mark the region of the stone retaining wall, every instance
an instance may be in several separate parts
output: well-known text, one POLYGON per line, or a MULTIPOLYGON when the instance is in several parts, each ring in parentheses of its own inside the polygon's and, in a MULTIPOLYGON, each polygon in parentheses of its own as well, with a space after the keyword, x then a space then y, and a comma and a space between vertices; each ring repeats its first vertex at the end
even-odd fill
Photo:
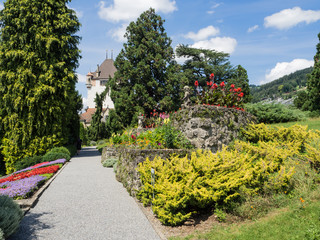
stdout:
POLYGON ((166 159, 173 153, 182 156, 184 156, 190 152, 190 150, 170 149, 152 149, 148 150, 132 149, 127 149, 123 148, 121 149, 117 149, 118 153, 119 161, 116 170, 116 176, 117 180, 121 182, 125 188, 126 188, 130 195, 135 196, 137 191, 141 188, 141 183, 139 175, 137 171, 138 164, 145 161, 147 157, 152 161, 156 156, 160 156, 161 158, 166 159))
POLYGON ((252 122, 257 122, 254 116, 246 112, 234 109, 214 106, 200 105, 196 105, 194 106, 189 106, 182 109, 171 118, 173 123, 176 128, 183 132, 186 137, 196 148, 209 149, 213 152, 216 152, 221 149, 223 145, 228 145, 231 141, 239 136, 240 129, 252 122))

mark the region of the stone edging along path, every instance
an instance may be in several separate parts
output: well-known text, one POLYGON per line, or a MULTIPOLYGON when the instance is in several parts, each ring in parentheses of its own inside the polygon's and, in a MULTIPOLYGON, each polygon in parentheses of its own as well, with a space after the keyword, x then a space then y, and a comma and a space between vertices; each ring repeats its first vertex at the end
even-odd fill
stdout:
POLYGON ((31 198, 25 199, 14 200, 20 207, 24 213, 24 216, 30 209, 30 208, 34 206, 42 194, 49 186, 52 182, 60 173, 66 166, 69 162, 66 162, 48 181, 39 189, 33 194, 31 198))

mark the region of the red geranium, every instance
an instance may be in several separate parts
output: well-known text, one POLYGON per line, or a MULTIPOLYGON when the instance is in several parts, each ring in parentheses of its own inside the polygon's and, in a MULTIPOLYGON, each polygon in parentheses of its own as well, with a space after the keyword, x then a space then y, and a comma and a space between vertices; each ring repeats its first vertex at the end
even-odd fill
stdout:
POLYGON ((233 84, 231 84, 231 88, 234 89, 235 87, 235 85, 233 84))
POLYGON ((216 89, 218 87, 216 83, 214 83, 211 88, 214 89, 216 89))
POLYGON ((194 81, 196 82, 194 83, 197 88, 199 85, 198 81, 194 81))
POLYGON ((223 88, 225 85, 224 81, 223 83, 222 81, 220 84, 220 88, 221 86, 223 88))
POLYGON ((211 81, 214 77, 214 73, 211 73, 210 77, 211 81))
POLYGON ((56 171, 59 169, 59 165, 52 165, 54 166, 50 166, 41 168, 34 169, 30 171, 24 172, 14 175, 12 175, 6 178, 1 179, 0 182, 1 183, 8 181, 11 182, 11 181, 15 181, 21 179, 22 179, 36 175, 52 173, 58 172, 56 171))
POLYGON ((242 92, 239 94, 238 95, 240 98, 244 96, 243 92, 242 92))

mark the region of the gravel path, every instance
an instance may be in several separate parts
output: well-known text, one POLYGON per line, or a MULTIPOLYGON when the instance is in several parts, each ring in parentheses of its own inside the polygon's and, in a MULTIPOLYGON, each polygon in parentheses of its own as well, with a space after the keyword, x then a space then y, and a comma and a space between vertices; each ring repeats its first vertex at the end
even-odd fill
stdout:
POLYGON ((123 187, 121 183, 117 182, 114 175, 113 169, 102 167, 100 162, 101 157, 95 148, 83 148, 79 156, 72 158, 70 162, 45 191, 39 199, 38 203, 26 214, 21 223, 19 231, 9 239, 13 240, 16 239, 26 240, 31 239, 62 240, 73 239, 77 240, 84 239, 91 239, 96 240, 100 239, 125 240, 147 240, 160 239, 134 200, 129 195, 123 187))

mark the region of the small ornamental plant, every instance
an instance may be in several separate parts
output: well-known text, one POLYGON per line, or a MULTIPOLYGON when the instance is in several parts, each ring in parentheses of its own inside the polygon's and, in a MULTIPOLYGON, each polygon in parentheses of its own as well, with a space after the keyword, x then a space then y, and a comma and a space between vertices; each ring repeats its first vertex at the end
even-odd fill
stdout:
POLYGON ((167 123, 171 114, 175 114, 173 112, 169 113, 162 112, 158 112, 154 109, 150 114, 145 114, 147 115, 142 114, 143 118, 143 122, 144 128, 155 128, 163 125, 167 123), (149 117, 146 116, 149 115, 149 117))
POLYGON ((194 85, 195 85, 197 97, 196 100, 196 104, 211 105, 223 107, 234 108, 238 110, 243 110, 243 97, 244 95, 241 88, 236 88, 234 84, 231 84, 230 89, 227 88, 225 82, 221 82, 218 86, 214 81, 214 76, 213 72, 210 76, 210 80, 207 84, 207 87, 200 87, 198 81, 195 81, 194 85))

